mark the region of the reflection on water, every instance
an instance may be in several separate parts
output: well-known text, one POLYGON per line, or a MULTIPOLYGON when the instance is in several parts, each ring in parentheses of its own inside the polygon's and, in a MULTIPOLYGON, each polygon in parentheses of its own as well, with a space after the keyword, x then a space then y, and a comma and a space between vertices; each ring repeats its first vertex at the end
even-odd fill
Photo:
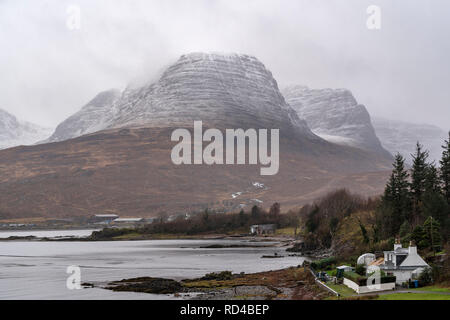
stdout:
MULTIPOLYGON (((66 285, 66 267, 73 265, 81 267, 81 282, 107 281, 142 276, 164 277, 178 279, 198 277, 210 272, 229 270, 236 273, 243 272, 250 273, 277 269, 301 264, 305 258, 297 257, 288 257, 276 259, 261 259, 261 255, 271 255, 275 253, 286 255, 284 248, 277 247, 206 249, 200 247, 215 244, 249 244, 243 240, 152 240, 148 241, 69 242, 0 242, 0 299, 165 299, 174 298, 168 295, 156 295, 133 293, 121 293, 98 289, 67 290, 66 285)), ((257 243, 262 245, 268 243, 257 243)))

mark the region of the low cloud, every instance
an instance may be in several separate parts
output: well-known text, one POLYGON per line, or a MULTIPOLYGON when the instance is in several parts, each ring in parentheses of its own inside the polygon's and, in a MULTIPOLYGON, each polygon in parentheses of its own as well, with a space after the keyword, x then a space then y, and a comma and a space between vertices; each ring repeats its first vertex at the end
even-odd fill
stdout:
POLYGON ((61 1, 37 1, 7 0, 0 3, 0 107, 26 120, 49 126, 54 126, 76 111, 99 91, 115 87, 124 88, 129 82, 137 79, 150 81, 181 54, 193 51, 217 51, 247 53, 257 56, 272 72, 281 85, 297 83, 315 87, 344 87, 352 90, 359 102, 364 103, 372 114, 415 122, 428 122, 449 130, 450 109, 447 104, 450 99, 449 21, 447 15, 450 3, 444 0, 379 0, 375 1, 355 0, 340 1, 336 0, 251 0, 247 1, 227 0, 218 1, 210 0, 186 1, 182 0, 122 1, 105 0, 61 1), (368 30, 366 26, 367 6, 375 4, 381 8, 382 18, 381 30, 368 30), (66 25, 68 16, 67 9, 71 4, 81 9, 80 29, 70 30, 66 25))

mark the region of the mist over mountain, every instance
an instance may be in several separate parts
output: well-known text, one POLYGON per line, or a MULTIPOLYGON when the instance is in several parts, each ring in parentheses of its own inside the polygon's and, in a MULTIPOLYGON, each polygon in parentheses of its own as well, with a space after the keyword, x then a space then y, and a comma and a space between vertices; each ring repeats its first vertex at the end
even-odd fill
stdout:
POLYGON ((65 140, 105 129, 131 127, 192 126, 194 121, 201 120, 208 125, 224 128, 281 128, 285 134, 300 134, 312 139, 320 139, 310 131, 304 120, 300 119, 293 109, 287 104, 279 91, 277 83, 268 69, 256 58, 249 55, 192 53, 180 57, 178 61, 167 68, 158 81, 141 87, 130 86, 121 93, 117 90, 111 90, 100 93, 78 112, 70 117, 59 125, 48 142, 65 140))
POLYGON ((51 133, 52 129, 42 127, 38 125, 31 123, 23 121, 18 120, 15 116, 1 109, 0 110, 0 149, 4 149, 21 145, 30 145, 35 143, 48 137, 51 133))
POLYGON ((338 144, 352 146, 390 157, 389 153, 383 148, 376 134, 371 122, 371 118, 368 112, 364 106, 358 103, 350 91, 345 89, 311 89, 305 86, 295 85, 286 87, 282 90, 287 102, 293 107, 298 114, 300 118, 304 119, 313 132, 327 141, 338 144))
POLYGON ((383 146, 393 154, 399 153, 403 155, 408 163, 412 164, 411 156, 415 151, 417 142, 420 142, 429 152, 429 160, 433 160, 438 164, 440 158, 441 160, 443 150, 441 146, 444 144, 444 140, 448 139, 448 132, 436 126, 427 124, 417 124, 395 120, 390 120, 378 117, 373 117, 372 122, 375 128, 377 135, 380 139, 383 146))

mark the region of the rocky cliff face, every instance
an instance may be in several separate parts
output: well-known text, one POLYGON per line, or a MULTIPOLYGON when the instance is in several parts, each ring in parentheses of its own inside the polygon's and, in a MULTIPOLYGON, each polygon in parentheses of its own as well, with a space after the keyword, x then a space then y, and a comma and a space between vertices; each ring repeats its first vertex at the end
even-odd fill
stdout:
POLYGON ((397 152, 403 155, 408 163, 412 163, 411 156, 415 151, 417 141, 423 145, 425 149, 429 150, 430 156, 430 160, 435 160, 437 164, 443 152, 441 147, 446 139, 448 139, 448 133, 442 129, 433 125, 421 124, 416 124, 405 122, 374 117, 372 120, 378 137, 379 137, 383 146, 393 154, 397 153, 397 152))
POLYGON ((111 91, 100 94, 79 112, 62 123, 49 141, 59 141, 106 129, 130 127, 168 127, 187 126, 192 127, 193 121, 201 120, 209 126, 216 126, 220 128, 282 128, 281 134, 289 135, 298 134, 311 139, 320 139, 311 132, 307 125, 285 101, 271 72, 258 60, 253 56, 233 54, 228 55, 218 54, 194 53, 183 56, 166 70, 157 82, 138 88, 128 88, 120 94, 116 91, 111 91))
POLYGON ((286 100, 298 114, 300 118, 305 119, 308 125, 314 133, 326 140, 337 144, 353 146, 389 157, 391 156, 382 146, 376 134, 372 125, 370 116, 365 107, 357 102, 350 91, 343 89, 310 89, 305 86, 290 86, 282 90, 286 100))
POLYGON ((48 137, 51 133, 51 129, 41 127, 37 125, 27 122, 18 120, 16 117, 5 111, 0 109, 0 149, 4 149, 21 145, 30 145, 48 137))

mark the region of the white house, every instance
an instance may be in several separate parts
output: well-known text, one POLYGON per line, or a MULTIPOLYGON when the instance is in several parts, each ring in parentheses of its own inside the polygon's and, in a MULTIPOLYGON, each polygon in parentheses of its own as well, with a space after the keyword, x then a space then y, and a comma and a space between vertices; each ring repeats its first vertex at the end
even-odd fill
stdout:
POLYGON ((91 222, 93 222, 95 224, 102 224, 107 225, 113 222, 115 219, 119 218, 119 216, 115 214, 97 214, 91 217, 91 222))
POLYGON ((341 266, 339 266, 335 269, 340 270, 342 270, 342 272, 351 272, 355 269, 350 266, 344 265, 341 266))
POLYGON ((403 248, 399 240, 398 239, 394 245, 394 251, 384 251, 384 263, 379 267, 383 270, 389 275, 391 274, 396 276, 396 283, 401 284, 419 275, 424 270, 430 267, 420 256, 417 252, 417 248, 415 244, 411 241, 408 248, 403 248))
POLYGON ((259 225, 251 225, 250 228, 250 234, 255 235, 261 235, 275 233, 276 229, 276 225, 274 224, 263 224, 259 225))
POLYGON ((400 285, 405 282, 418 277, 426 268, 430 268, 428 264, 423 260, 417 252, 417 246, 411 241, 408 248, 403 248, 399 240, 397 238, 392 251, 384 251, 384 258, 376 260, 372 260, 373 256, 368 256, 368 254, 363 255, 358 258, 358 264, 363 264, 367 266, 367 274, 371 273, 378 268, 384 271, 388 275, 392 275, 396 277, 396 283, 400 285))

